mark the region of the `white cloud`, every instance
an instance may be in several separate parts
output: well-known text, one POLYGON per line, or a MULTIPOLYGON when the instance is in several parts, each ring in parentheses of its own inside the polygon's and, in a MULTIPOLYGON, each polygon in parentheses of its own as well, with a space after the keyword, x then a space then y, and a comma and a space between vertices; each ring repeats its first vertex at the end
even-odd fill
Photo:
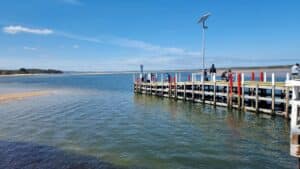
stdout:
POLYGON ((137 40, 133 40, 121 38, 117 38, 112 40, 112 43, 123 47, 127 47, 140 49, 148 51, 163 53, 165 54, 166 53, 179 55, 183 54, 187 54, 185 50, 181 48, 169 47, 162 47, 158 45, 156 45, 141 41, 137 40))
POLYGON ((81 5, 82 3, 78 0, 63 0, 63 2, 74 5, 81 5))
POLYGON ((182 48, 172 47, 162 47, 162 46, 149 43, 143 41, 130 39, 124 38, 113 37, 103 38, 100 39, 96 37, 90 37, 62 32, 56 32, 57 35, 67 38, 75 40, 86 41, 86 42, 97 43, 115 45, 120 47, 131 48, 142 50, 153 53, 162 55, 185 56, 199 56, 201 52, 196 52, 188 51, 182 48))
POLYGON ((3 32, 9 34, 26 33, 41 35, 46 35, 53 34, 54 32, 53 30, 49 29, 37 29, 29 28, 21 26, 14 26, 10 25, 12 26, 7 26, 3 28, 3 32))
POLYGON ((33 51, 37 50, 37 48, 24 46, 23 49, 25 50, 29 50, 33 51))
MULTIPOLYGON (((34 29, 28 28, 21 26, 8 26, 3 28, 4 33, 15 34, 22 32, 36 34, 52 34, 58 37, 74 40, 74 43, 71 47, 76 50, 81 47, 75 41, 83 41, 98 44, 111 45, 123 48, 131 48, 137 51, 138 55, 136 57, 124 58, 124 61, 120 62, 125 66, 130 66, 137 65, 143 63, 152 67, 157 67, 158 69, 162 66, 169 67, 179 67, 179 65, 187 67, 192 67, 199 64, 194 60, 199 60, 200 63, 201 53, 198 51, 190 51, 183 48, 163 46, 146 42, 144 41, 125 38, 115 37, 111 36, 97 37, 87 36, 72 34, 64 32, 56 31, 55 32, 49 29, 34 29)), ((37 50, 36 48, 28 47, 24 47, 24 50, 37 50)), ((60 48, 64 48, 62 45, 60 48)))
POLYGON ((57 35, 70 39, 82 41, 84 41, 96 43, 103 43, 103 41, 99 39, 92 37, 88 37, 79 35, 69 34, 71 33, 60 32, 56 32, 57 35))

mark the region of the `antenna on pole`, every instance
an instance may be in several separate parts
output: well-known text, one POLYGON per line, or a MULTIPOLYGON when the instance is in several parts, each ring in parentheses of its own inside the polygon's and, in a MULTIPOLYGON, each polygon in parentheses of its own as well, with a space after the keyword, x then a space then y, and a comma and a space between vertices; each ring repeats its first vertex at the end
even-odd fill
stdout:
POLYGON ((202 15, 199 21, 197 22, 200 24, 202 24, 203 28, 203 29, 207 29, 209 27, 205 25, 206 23, 206 21, 209 17, 210 16, 212 15, 209 13, 205 13, 207 14, 202 15))

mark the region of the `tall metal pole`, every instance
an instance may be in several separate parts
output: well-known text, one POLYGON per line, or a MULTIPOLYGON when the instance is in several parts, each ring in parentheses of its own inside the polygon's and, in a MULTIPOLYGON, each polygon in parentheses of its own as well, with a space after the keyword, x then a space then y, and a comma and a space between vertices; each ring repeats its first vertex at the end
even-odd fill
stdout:
POLYGON ((202 29, 202 71, 203 81, 205 80, 204 73, 205 75, 204 71, 205 73, 205 49, 206 45, 205 36, 205 29, 209 28, 206 25, 206 21, 211 14, 209 13, 207 13, 203 15, 198 22, 200 25, 201 23, 202 29))
POLYGON ((203 90, 202 95, 202 101, 205 102, 205 93, 204 89, 205 89, 204 83, 205 79, 205 20, 203 23, 202 31, 203 29, 202 36, 202 92, 203 90))
POLYGON ((203 31, 202 36, 202 62, 203 74, 204 76, 205 62, 205 45, 206 47, 205 40, 205 31, 206 27, 205 26, 203 22, 203 24, 202 31, 203 29, 202 33, 203 31))
POLYGON ((202 30, 203 28, 202 37, 202 101, 204 102, 205 97, 205 93, 204 89, 205 87, 204 83, 205 79, 205 29, 209 28, 205 25, 205 23, 206 21, 210 15, 210 13, 207 13, 203 15, 198 22, 200 24, 202 24, 202 30))

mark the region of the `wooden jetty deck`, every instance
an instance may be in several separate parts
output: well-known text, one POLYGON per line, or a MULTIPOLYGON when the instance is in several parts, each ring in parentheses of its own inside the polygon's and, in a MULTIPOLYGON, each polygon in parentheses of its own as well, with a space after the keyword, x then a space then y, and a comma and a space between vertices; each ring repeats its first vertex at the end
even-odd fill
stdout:
POLYGON ((216 106, 221 106, 238 109, 242 111, 249 111, 259 113, 266 113, 266 114, 283 116, 289 118, 290 107, 289 102, 291 96, 291 92, 289 87, 285 85, 285 82, 275 82, 273 79, 272 82, 256 81, 248 81, 240 80, 236 82, 218 81, 198 81, 176 82, 176 80, 166 81, 163 80, 158 82, 157 81, 143 82, 139 80, 135 80, 134 85, 134 92, 137 93, 152 95, 162 97, 172 98, 177 100, 181 100, 209 104, 216 106))

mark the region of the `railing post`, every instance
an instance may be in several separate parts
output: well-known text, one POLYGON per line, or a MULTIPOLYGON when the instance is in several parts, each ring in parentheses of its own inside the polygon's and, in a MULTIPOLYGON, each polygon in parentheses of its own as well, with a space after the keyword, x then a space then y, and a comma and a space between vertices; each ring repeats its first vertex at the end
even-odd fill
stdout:
POLYGON ((256 89, 255 93, 256 97, 254 98, 256 98, 255 101, 256 99, 255 104, 256 113, 260 112, 259 111, 259 90, 258 92, 259 88, 259 83, 256 83, 256 89))
POLYGON ((171 95, 172 89, 171 90, 172 84, 172 78, 170 74, 168 81, 168 94, 170 99, 171 95))
POLYGON ((264 72, 264 82, 267 82, 267 72, 264 72))
POLYGON ((241 73, 238 73, 237 77, 238 81, 237 79, 237 85, 238 99, 238 107, 240 110, 241 106, 241 73))
POLYGON ((275 113, 275 73, 272 73, 272 102, 271 109, 273 116, 275 113))
POLYGON ((213 80, 212 78, 213 82, 216 82, 216 73, 213 73, 213 80))
POLYGON ((231 72, 229 75, 229 86, 230 84, 229 88, 229 92, 230 98, 229 96, 230 100, 229 98, 230 101, 230 105, 229 103, 231 109, 232 107, 232 102, 233 88, 233 76, 231 72))
POLYGON ((133 78, 134 88, 134 92, 136 92, 136 81, 135 74, 133 74, 133 78))
POLYGON ((192 73, 192 80, 190 81, 194 82, 194 73, 192 73))
POLYGON ((286 73, 286 81, 290 80, 290 74, 288 73, 286 73))
POLYGON ((241 78, 242 92, 242 106, 241 107, 244 112, 245 109, 245 96, 244 92, 245 94, 244 87, 245 87, 244 82, 244 73, 241 74, 241 78))
POLYGON ((262 72, 260 72, 260 82, 263 82, 264 80, 264 73, 262 72))

